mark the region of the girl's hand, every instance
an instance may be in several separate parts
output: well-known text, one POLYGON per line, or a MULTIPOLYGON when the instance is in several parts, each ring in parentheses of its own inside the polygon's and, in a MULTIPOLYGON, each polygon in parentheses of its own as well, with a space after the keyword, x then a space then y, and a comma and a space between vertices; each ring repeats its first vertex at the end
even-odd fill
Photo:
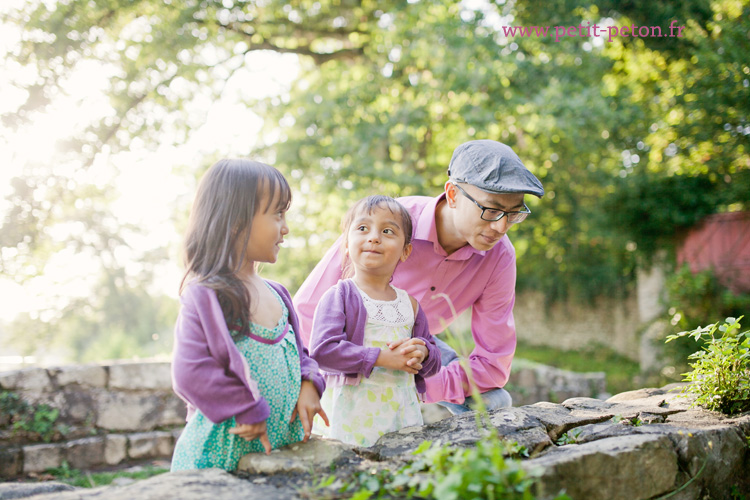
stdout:
POLYGON ((391 369, 404 371, 411 374, 417 374, 421 367, 420 363, 409 364, 409 361, 413 358, 408 354, 401 353, 401 349, 395 349, 402 342, 398 340, 392 348, 390 344, 387 348, 382 348, 374 366, 379 366, 391 369))
POLYGON ((409 361, 407 361, 407 365, 421 371, 422 364, 427 357, 429 353, 424 340, 419 338, 410 338, 408 339, 402 339, 388 344, 389 348, 393 350, 400 347, 399 352, 410 357, 409 361))
POLYGON ((269 455, 271 451, 271 444, 267 433, 266 422, 264 421, 254 424, 240 424, 229 430, 230 433, 235 434, 249 441, 256 439, 260 439, 261 444, 265 450, 266 455, 269 455))
POLYGON ((290 422, 291 424, 297 415, 299 415, 304 431, 304 435, 303 442, 307 442, 310 437, 314 415, 319 414, 327 426, 330 426, 327 416, 320 404, 320 399, 317 390, 312 382, 308 380, 303 380, 301 386, 297 404, 292 414, 290 422))

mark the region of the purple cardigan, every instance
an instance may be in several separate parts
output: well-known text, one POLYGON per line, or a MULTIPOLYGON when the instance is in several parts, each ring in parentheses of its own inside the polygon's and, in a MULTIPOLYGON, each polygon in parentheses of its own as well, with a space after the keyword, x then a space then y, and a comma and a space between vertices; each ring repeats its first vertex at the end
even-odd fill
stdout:
MULTIPOLYGON (((310 342, 310 355, 328 375, 345 375, 347 385, 356 385, 362 376, 369 377, 380 352, 380 348, 363 346, 367 313, 361 296, 352 280, 341 280, 322 296, 315 311, 310 342)), ((427 319, 421 307, 418 306, 412 336, 421 338, 425 341, 428 353, 421 370, 415 376, 415 385, 419 393, 424 393, 426 389, 424 379, 437 373, 441 366, 440 352, 434 340, 429 332, 427 319)))
MULTIPOLYGON (((269 404, 259 392, 256 381, 251 378, 246 360, 238 350, 230 334, 217 297, 214 290, 196 283, 190 283, 181 295, 182 308, 176 322, 172 369, 173 389, 187 403, 189 420, 197 407, 211 422, 218 423, 234 416, 238 424, 253 424, 266 420, 269 415, 269 404)), ((300 339, 298 320, 288 291, 280 284, 266 280, 281 297, 289 312, 289 323, 295 334, 300 360, 302 378, 313 382, 319 394, 323 393, 326 384, 319 372, 317 363, 309 356, 300 339)))

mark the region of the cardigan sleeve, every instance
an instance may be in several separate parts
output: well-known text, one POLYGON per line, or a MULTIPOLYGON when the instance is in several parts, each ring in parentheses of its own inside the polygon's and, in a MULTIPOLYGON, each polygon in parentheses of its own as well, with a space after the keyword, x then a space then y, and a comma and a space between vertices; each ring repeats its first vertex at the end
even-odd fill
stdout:
POLYGON ((304 345, 302 340, 299 319, 288 291, 283 285, 269 281, 273 287, 277 290, 285 303, 289 312, 289 321, 293 329, 296 339, 297 346, 299 354, 301 371, 301 378, 312 382, 321 397, 326 385, 323 377, 320 373, 318 363, 310 357, 308 350, 304 345))
POLYGON ((428 355, 422 364, 422 368, 415 376, 415 383, 419 392, 425 392, 426 388, 424 379, 438 373, 441 367, 441 353, 429 331, 428 321, 423 309, 420 305, 417 312, 413 329, 413 336, 424 340, 428 351, 428 355))
POLYGON ((238 424, 253 424, 266 420, 269 415, 269 405, 260 395, 256 400, 249 385, 251 380, 242 380, 241 376, 245 373, 244 366, 230 355, 226 342, 222 340, 222 328, 227 329, 217 300, 211 301, 213 291, 199 286, 190 286, 181 297, 182 306, 175 328, 175 339, 172 365, 173 385, 175 392, 188 403, 199 410, 213 423, 220 423, 234 416, 238 424))
POLYGON ((323 370, 348 374, 360 374, 365 377, 369 377, 380 353, 380 349, 373 347, 368 348, 349 341, 354 332, 347 332, 345 327, 347 322, 345 303, 341 287, 335 285, 323 295, 315 311, 310 341, 310 351, 312 358, 316 360, 323 370))

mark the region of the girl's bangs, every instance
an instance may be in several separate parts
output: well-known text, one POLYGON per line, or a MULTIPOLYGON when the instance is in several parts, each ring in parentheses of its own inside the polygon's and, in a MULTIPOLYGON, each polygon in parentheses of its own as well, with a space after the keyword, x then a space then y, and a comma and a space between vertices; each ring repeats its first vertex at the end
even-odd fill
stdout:
POLYGON ((292 193, 289 185, 285 177, 277 169, 272 169, 266 177, 265 175, 262 184, 269 189, 265 190, 269 194, 266 205, 263 212, 267 212, 273 208, 275 211, 286 210, 290 207, 292 198, 292 193), (275 200, 277 205, 272 207, 275 200))

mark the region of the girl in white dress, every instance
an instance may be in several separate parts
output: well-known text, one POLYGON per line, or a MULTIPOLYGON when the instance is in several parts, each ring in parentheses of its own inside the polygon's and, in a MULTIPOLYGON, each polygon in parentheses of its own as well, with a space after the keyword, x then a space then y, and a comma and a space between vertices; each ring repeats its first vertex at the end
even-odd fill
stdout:
POLYGON ((406 260, 411 252, 412 221, 409 212, 393 198, 382 196, 371 196, 356 203, 344 217, 344 276, 352 276, 340 281, 321 298, 314 316, 310 345, 311 356, 317 361, 327 380, 327 388, 320 402, 330 421, 330 429, 315 422, 313 431, 354 445, 371 446, 384 434, 406 427, 423 424, 418 394, 425 391, 424 378, 436 374, 440 367, 440 353, 428 330, 426 317, 415 299, 406 292, 389 285, 398 262, 406 260))

